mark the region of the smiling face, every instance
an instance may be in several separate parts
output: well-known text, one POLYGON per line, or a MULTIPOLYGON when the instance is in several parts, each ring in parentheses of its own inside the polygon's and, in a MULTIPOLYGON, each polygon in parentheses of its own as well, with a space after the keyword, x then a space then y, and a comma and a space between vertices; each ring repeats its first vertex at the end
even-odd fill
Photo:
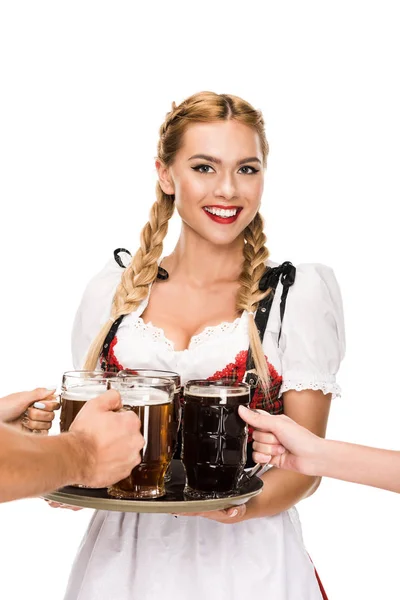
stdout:
POLYGON ((264 172, 262 149, 259 135, 255 130, 233 119, 209 123, 196 123, 189 126, 183 137, 183 143, 176 155, 172 165, 166 167, 158 160, 156 164, 161 187, 166 194, 175 194, 175 205, 184 225, 203 238, 215 244, 230 244, 243 233, 258 211, 263 190, 264 172))

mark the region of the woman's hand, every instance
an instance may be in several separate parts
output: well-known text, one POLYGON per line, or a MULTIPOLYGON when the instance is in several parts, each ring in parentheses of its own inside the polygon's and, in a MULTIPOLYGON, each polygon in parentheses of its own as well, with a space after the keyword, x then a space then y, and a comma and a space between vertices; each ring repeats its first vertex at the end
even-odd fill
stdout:
POLYGON ((176 516, 203 517, 215 521, 226 524, 232 524, 240 522, 243 520, 246 513, 246 504, 242 504, 242 505, 230 507, 226 509, 222 510, 212 511, 208 512, 190 513, 180 513, 176 516))
POLYGON ((70 505, 51 501, 45 498, 43 498, 51 508, 61 508, 70 510, 75 511, 83 510, 83 507, 75 506, 70 505))
POLYGON ((308 475, 316 475, 316 465, 325 440, 317 436, 288 417, 284 415, 273 416, 264 411, 252 411, 243 406, 239 406, 239 413, 242 419, 254 428, 253 437, 253 458, 255 462, 268 463, 276 467, 289 470, 308 475))
POLYGON ((23 431, 33 431, 36 433, 47 433, 55 416, 54 411, 58 409, 60 405, 54 394, 55 389, 39 388, 28 392, 15 393, 0 399, 0 422, 14 426, 23 431))

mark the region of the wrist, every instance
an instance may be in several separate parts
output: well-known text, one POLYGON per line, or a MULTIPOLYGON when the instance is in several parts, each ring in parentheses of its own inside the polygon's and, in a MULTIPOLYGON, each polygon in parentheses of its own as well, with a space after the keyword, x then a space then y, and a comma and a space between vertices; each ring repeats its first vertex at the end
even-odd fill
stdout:
POLYGON ((94 462, 94 444, 90 436, 84 433, 75 431, 70 431, 64 434, 68 446, 67 455, 67 459, 71 469, 71 483, 80 484, 85 484, 94 462))
POLYGON ((332 442, 323 438, 318 438, 318 441, 314 449, 314 452, 312 460, 312 473, 317 476, 324 476, 329 469, 329 465, 332 454, 332 442))

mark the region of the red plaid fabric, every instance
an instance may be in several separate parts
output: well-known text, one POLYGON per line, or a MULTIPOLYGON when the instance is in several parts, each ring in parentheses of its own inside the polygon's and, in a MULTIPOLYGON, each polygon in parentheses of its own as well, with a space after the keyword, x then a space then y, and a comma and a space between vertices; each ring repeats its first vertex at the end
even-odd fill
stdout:
MULTIPOLYGON (((266 358, 269 374, 269 388, 265 391, 261 386, 257 386, 254 392, 251 404, 251 408, 255 408, 264 410, 269 413, 274 415, 283 413, 283 399, 279 395, 282 382, 282 378, 277 372, 273 365, 269 363, 267 357, 266 358)), ((239 352, 235 358, 234 362, 230 363, 223 369, 216 372, 208 378, 209 382, 224 379, 234 384, 242 381, 245 375, 248 350, 239 352)), ((102 370, 110 372, 118 372, 125 368, 119 362, 115 355, 114 350, 118 340, 116 335, 110 344, 108 355, 102 354, 100 360, 102 370)), ((252 428, 249 426, 249 442, 252 442, 252 428)))
POLYGON ((110 343, 109 351, 107 357, 104 354, 104 348, 100 358, 100 364, 103 371, 109 372, 113 372, 117 373, 122 370, 124 370, 124 368, 118 361, 115 355, 114 348, 117 343, 118 339, 116 335, 110 343))
MULTIPOLYGON (((264 410, 269 413, 274 415, 283 413, 283 399, 279 395, 282 382, 282 378, 277 372, 275 368, 268 361, 267 356, 266 358, 269 374, 269 387, 266 391, 258 384, 254 392, 251 404, 251 408, 255 408, 264 410)), ((223 370, 215 372, 208 380, 213 381, 222 379, 226 379, 234 384, 242 381, 246 371, 246 366, 248 351, 241 351, 235 358, 234 362, 227 365, 223 370)), ((249 442, 252 442, 252 433, 253 429, 249 426, 249 442)))

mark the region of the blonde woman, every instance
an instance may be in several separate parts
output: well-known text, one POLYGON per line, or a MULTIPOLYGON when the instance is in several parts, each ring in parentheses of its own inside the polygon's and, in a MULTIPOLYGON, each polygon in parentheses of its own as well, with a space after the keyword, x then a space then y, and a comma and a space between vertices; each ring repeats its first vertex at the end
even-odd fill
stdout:
MULTIPOLYGON (((259 380, 253 396, 253 406, 275 413, 285 413, 319 436, 324 436, 332 396, 339 392, 334 378, 343 355, 344 343, 341 297, 335 278, 330 268, 311 264, 298 266, 295 280, 290 290, 279 280, 274 298, 265 284, 265 272, 271 267, 260 209, 268 149, 262 115, 244 100, 234 96, 205 92, 194 95, 172 109, 161 127, 156 166, 158 174, 157 197, 141 235, 140 247, 132 259, 127 252, 117 252, 108 265, 89 283, 78 311, 73 332, 73 349, 75 368, 154 368, 180 372, 183 382, 195 378, 244 378, 251 354, 259 380), (163 258, 163 241, 175 208, 182 220, 181 232, 173 253, 163 258), (254 319, 259 303, 268 296, 273 300, 262 342, 254 319)), ((143 514, 96 512, 77 556, 66 593, 66 600, 152 599, 230 600, 261 597, 276 600, 318 600, 325 597, 303 544, 295 504, 314 493, 320 483, 318 478, 272 469, 264 475, 264 492, 243 507, 195 515, 143 514)))

